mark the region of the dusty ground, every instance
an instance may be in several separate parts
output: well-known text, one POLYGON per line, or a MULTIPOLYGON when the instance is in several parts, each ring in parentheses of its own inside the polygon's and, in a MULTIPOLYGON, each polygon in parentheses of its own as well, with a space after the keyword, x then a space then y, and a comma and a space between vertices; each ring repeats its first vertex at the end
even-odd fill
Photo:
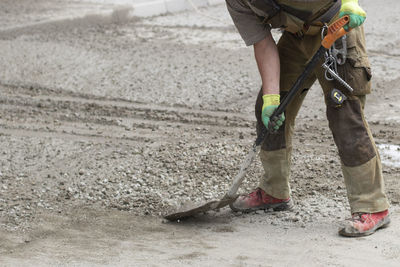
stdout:
MULTIPOLYGON (((110 12, 114 7, 89 1, 1 1, 0 6, 0 170, 0 265, 71 265, 75 266, 98 265, 148 266, 183 265, 286 266, 295 264, 313 266, 397 266, 400 259, 400 186, 399 182, 400 110, 398 87, 400 80, 400 41, 397 15, 400 11, 400 5, 393 0, 386 6, 371 0, 362 2, 369 15, 366 26, 370 58, 373 65, 373 93, 369 96, 366 113, 383 158, 387 192, 392 204, 392 227, 366 238, 346 239, 336 236, 339 223, 349 216, 347 199, 336 150, 326 122, 322 94, 318 85, 311 89, 297 122, 292 180, 293 198, 296 204, 294 211, 245 214, 234 213, 226 209, 180 223, 166 223, 160 216, 185 200, 198 201, 222 197, 255 138, 253 104, 260 83, 251 49, 245 48, 234 28, 223 5, 201 10, 217 20, 192 12, 142 19, 132 19, 126 16, 129 10, 119 8, 111 15, 86 15, 88 11, 110 12)), ((256 161, 240 191, 245 192, 255 187, 262 167, 256 161)))

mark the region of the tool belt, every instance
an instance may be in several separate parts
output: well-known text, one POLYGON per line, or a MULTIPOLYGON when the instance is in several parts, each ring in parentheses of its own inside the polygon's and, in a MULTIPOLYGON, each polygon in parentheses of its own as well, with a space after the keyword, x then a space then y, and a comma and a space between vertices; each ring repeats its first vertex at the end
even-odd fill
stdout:
POLYGON ((247 0, 248 5, 256 14, 264 24, 269 24, 273 28, 280 28, 284 30, 300 36, 305 35, 314 35, 320 32, 322 26, 326 23, 330 22, 340 9, 341 4, 341 0, 305 0, 301 1, 297 0, 247 0))

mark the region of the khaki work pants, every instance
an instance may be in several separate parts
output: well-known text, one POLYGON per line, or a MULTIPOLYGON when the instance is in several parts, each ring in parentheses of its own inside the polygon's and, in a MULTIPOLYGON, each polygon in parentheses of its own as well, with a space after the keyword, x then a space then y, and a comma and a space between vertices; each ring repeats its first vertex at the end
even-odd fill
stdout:
MULTIPOLYGON (((290 187, 289 183, 292 146, 292 138, 296 117, 307 91, 318 78, 325 96, 326 110, 327 117, 340 158, 349 201, 352 213, 359 212, 379 212, 387 209, 389 205, 384 189, 381 161, 371 133, 363 113, 366 98, 366 94, 370 93, 370 84, 371 74, 370 67, 366 52, 363 27, 358 27, 347 34, 347 43, 348 51, 346 63, 338 67, 339 75, 354 88, 353 94, 349 95, 344 87, 335 81, 327 81, 324 76, 324 69, 318 66, 311 76, 304 83, 304 89, 300 91, 285 111, 285 124, 279 129, 277 134, 268 135, 262 145, 260 156, 265 172, 261 178, 259 187, 274 198, 285 199, 290 196, 290 187), (330 93, 333 88, 337 88, 347 95, 348 99, 339 107, 330 99, 330 93)), ((302 72, 307 62, 314 54, 320 46, 321 38, 319 34, 311 36, 307 35, 300 38, 288 32, 284 32, 278 44, 281 68, 281 79, 280 83, 281 97, 285 95, 302 72)), ((256 103, 257 131, 260 131, 264 126, 261 120, 262 97, 261 90, 256 103)), ((319 66, 324 62, 322 58, 319 66)))

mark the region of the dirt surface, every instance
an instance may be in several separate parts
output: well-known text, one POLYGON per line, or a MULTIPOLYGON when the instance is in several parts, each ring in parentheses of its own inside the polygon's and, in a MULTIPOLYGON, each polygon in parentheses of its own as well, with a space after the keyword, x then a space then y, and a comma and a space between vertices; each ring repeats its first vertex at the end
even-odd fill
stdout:
MULTIPOLYGON (((99 265, 142 266, 186 265, 259 266, 397 266, 400 259, 400 176, 400 104, 398 90, 400 79, 400 41, 397 15, 400 7, 396 1, 361 1, 369 16, 365 25, 368 49, 373 69, 373 93, 368 97, 366 115, 381 152, 388 195, 392 204, 392 227, 365 238, 348 239, 337 236, 338 224, 350 216, 338 155, 326 121, 321 88, 317 84, 311 89, 297 120, 291 182, 295 207, 293 211, 281 212, 233 213, 227 208, 178 223, 168 223, 161 216, 186 201, 199 202, 223 197, 255 138, 254 102, 260 83, 251 48, 246 48, 235 30, 223 5, 200 10, 208 17, 194 11, 145 19, 129 18, 129 9, 102 4, 97 1, 25 1, 1 1, 0 6, 0 179, 0 266, 70 265, 75 266, 99 265), (87 11, 107 12, 112 15, 93 15, 87 11)), ((246 193, 255 187, 262 170, 258 160, 251 168, 240 191, 246 193)))

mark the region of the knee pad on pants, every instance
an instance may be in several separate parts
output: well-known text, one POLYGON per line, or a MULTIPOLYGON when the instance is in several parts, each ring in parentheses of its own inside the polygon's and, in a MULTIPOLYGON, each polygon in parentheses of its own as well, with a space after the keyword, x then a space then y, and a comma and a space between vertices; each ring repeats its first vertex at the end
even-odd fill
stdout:
POLYGON ((330 99, 327 100, 327 115, 329 122, 329 126, 333 134, 334 140, 338 148, 339 154, 342 161, 345 166, 352 167, 361 165, 369 161, 376 155, 376 151, 368 132, 368 127, 363 117, 363 112, 360 100, 356 97, 352 97, 344 102, 340 107, 336 107, 333 103, 329 103, 330 99))

